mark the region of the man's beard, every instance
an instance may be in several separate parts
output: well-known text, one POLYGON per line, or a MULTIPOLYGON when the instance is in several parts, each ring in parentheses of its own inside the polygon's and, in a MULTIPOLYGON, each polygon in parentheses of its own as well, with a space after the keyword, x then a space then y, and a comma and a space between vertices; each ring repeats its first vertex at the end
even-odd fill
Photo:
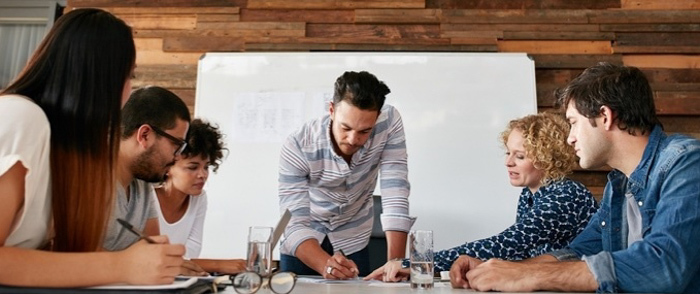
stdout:
MULTIPOLYGON (((135 161, 132 167, 132 171, 135 178, 151 183, 156 183, 163 182, 165 178, 165 173, 164 169, 158 166, 153 162, 157 154, 153 148, 149 148, 147 151, 139 155, 135 161)), ((172 163, 166 164, 169 166, 175 162, 170 162, 172 163)))

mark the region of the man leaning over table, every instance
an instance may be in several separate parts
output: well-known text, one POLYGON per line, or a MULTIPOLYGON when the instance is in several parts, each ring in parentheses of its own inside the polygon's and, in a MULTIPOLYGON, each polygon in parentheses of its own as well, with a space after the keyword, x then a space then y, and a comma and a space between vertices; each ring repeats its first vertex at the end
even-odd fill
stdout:
POLYGON ((450 272, 453 287, 471 288, 481 291, 534 291, 538 290, 663 293, 696 293, 700 291, 700 251, 696 248, 700 240, 700 141, 686 136, 665 134, 656 115, 652 91, 644 74, 637 68, 602 63, 586 70, 559 93, 558 101, 560 106, 566 109, 566 117, 572 127, 567 141, 575 148, 582 168, 594 168, 608 165, 614 169, 609 174, 600 208, 587 227, 567 248, 521 262, 510 262, 495 260, 484 262, 464 256, 455 261, 450 272))
POLYGON ((406 237, 415 219, 408 215, 409 206, 408 199, 410 187, 407 177, 407 159, 405 137, 400 114, 393 106, 383 104, 390 89, 369 72, 358 72, 346 72, 336 80, 333 100, 329 108, 329 114, 307 123, 288 137, 281 150, 279 174, 279 193, 281 210, 288 209, 292 212, 292 218, 286 229, 281 246, 280 270, 309 275, 319 274, 328 279, 347 279, 359 275, 366 275, 370 273, 368 245, 373 222, 373 194, 378 174, 381 174, 382 215, 381 222, 387 238, 388 258, 401 258, 405 256, 406 237))

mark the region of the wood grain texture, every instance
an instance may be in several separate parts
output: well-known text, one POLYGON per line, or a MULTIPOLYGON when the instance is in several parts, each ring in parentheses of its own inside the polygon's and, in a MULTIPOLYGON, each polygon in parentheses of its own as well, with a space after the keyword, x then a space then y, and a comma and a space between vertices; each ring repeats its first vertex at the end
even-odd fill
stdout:
POLYGON ((73 7, 190 7, 194 6, 199 7, 245 7, 247 4, 247 0, 195 0, 197 1, 189 0, 68 0, 68 6, 73 7))
POLYGON ((241 12, 241 21, 248 22, 270 22, 274 21, 289 22, 322 23, 330 24, 335 23, 354 23, 355 11, 347 9, 339 10, 332 10, 328 9, 324 10, 298 9, 278 9, 272 10, 262 9, 243 9, 241 12))
POLYGON ((642 54, 638 55, 623 55, 622 59, 624 64, 629 66, 633 66, 641 68, 691 68, 696 69, 700 68, 700 55, 661 55, 663 54, 645 55, 642 54))
POLYGON ((442 17, 444 23, 491 23, 495 24, 504 23, 511 23, 526 24, 541 23, 584 24, 588 23, 588 16, 590 10, 492 10, 472 10, 456 9, 454 10, 442 10, 442 17))
POLYGON ((102 9, 118 15, 145 14, 207 14, 211 13, 220 14, 240 14, 240 7, 229 7, 225 6, 221 7, 161 7, 102 7, 102 9))
POLYGON ((498 42, 499 51, 504 52, 526 52, 529 54, 597 54, 608 55, 612 53, 611 43, 607 41, 575 41, 570 40, 562 41, 546 41, 518 40, 503 40, 498 42))
POLYGON ((440 23, 442 18, 442 10, 438 9, 357 9, 355 12, 355 22, 358 23, 440 23))
POLYGON ((196 28, 197 18, 196 14, 169 14, 165 15, 149 14, 136 14, 132 15, 118 15, 123 20, 130 26, 135 29, 155 29, 178 30, 191 30, 196 28))
POLYGON ((240 51, 244 51, 245 47, 245 42, 243 38, 238 38, 234 37, 224 38, 198 37, 168 37, 163 39, 163 51, 168 52, 221 52, 240 51))
POLYGON ((425 0, 292 0, 248 0, 247 8, 256 9, 350 9, 373 8, 387 8, 391 9, 400 8, 425 8, 425 0))
POLYGON ((306 27, 306 36, 314 38, 336 38, 340 37, 361 38, 387 38, 394 39, 398 38, 413 39, 431 39, 440 38, 440 29, 438 25, 372 25, 352 24, 348 25, 342 24, 308 24, 306 27))
POLYGON ((594 23, 603 24, 607 23, 618 24, 627 24, 648 23, 646 24, 663 23, 667 24, 670 23, 697 23, 700 18, 700 10, 594 10, 589 13, 589 19, 590 23, 594 23))
POLYGON ((574 68, 581 69, 589 67, 601 62, 609 62, 614 64, 623 65, 623 56, 618 54, 612 55, 581 55, 559 54, 534 54, 530 56, 535 60, 535 68, 574 68))
POLYGON ((621 0, 621 8, 626 9, 632 9, 655 10, 662 9, 667 10, 690 9, 700 9, 700 0, 671 0, 673 1, 665 0, 621 0))
POLYGON ((456 9, 597 9, 620 8, 620 0, 597 0, 587 1, 565 0, 531 0, 509 1, 479 0, 426 0, 426 8, 456 9))

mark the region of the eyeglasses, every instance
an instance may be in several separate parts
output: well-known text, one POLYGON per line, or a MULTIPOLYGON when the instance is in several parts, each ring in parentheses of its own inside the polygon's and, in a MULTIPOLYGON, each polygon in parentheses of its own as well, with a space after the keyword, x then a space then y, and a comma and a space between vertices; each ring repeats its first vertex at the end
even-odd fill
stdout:
POLYGON ((187 146, 187 142, 184 140, 175 137, 156 127, 152 125, 148 124, 148 126, 152 129, 159 135, 165 137, 178 146, 177 150, 175 151, 174 156, 177 156, 181 154, 187 146))
MULTIPOLYGON (((268 277, 263 278, 261 275, 255 272, 244 272, 231 277, 220 279, 218 278, 214 280, 215 286, 229 279, 235 291, 240 294, 251 294, 255 293, 262 288, 269 288, 273 293, 280 294, 287 294, 291 292, 296 284, 297 276, 291 272, 277 272, 268 277)), ((215 290, 217 287, 213 287, 215 290)))

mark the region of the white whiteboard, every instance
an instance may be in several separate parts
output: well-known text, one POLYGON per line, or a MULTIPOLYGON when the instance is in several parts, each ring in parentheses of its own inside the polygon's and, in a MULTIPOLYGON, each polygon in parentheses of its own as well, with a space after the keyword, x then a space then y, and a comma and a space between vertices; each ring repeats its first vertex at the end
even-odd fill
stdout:
MULTIPOLYGON (((279 218, 277 187, 279 152, 284 138, 304 122, 328 112, 324 100, 331 100, 335 79, 346 71, 369 71, 386 83, 391 90, 386 102, 396 107, 402 115, 407 139, 409 178, 411 184, 410 215, 418 217, 413 229, 433 229, 435 249, 443 249, 500 232, 515 221, 517 198, 521 189, 510 186, 499 136, 509 120, 536 112, 536 98, 534 62, 524 54, 510 53, 247 53, 207 53, 199 62, 195 109, 195 116, 217 123, 225 134, 229 154, 216 174, 212 173, 206 186, 209 202, 202 253, 202 258, 245 258, 247 227, 252 226, 274 226, 279 218)), ((274 257, 280 257, 276 248, 274 257)))

